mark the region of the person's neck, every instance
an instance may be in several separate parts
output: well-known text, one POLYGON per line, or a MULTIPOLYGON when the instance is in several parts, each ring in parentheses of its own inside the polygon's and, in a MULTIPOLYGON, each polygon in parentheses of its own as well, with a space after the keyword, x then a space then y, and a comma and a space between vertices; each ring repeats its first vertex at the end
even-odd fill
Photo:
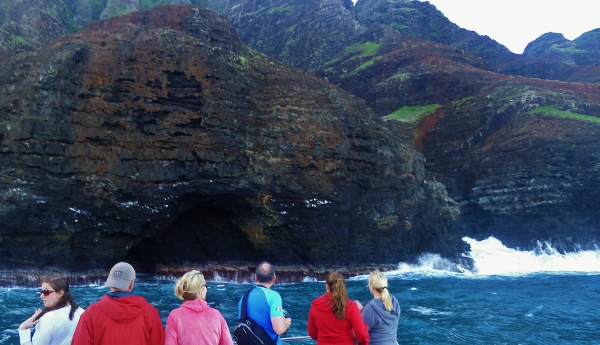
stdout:
POLYGON ((275 284, 272 282, 268 283, 264 283, 258 282, 256 284, 264 287, 268 289, 269 289, 275 284))

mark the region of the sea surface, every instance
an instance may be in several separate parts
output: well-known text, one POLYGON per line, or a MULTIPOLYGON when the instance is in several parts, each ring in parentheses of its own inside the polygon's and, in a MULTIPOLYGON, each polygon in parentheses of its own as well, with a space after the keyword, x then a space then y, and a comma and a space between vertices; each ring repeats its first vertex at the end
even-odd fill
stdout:
MULTIPOLYGON (((400 301, 402 311, 398 331, 399 344, 600 344, 600 251, 584 251, 562 255, 543 245, 538 250, 518 251, 506 248, 495 238, 480 241, 464 238, 472 247, 470 255, 475 261, 475 270, 458 273, 444 270, 450 265, 436 255, 424 255, 417 265, 399 264, 397 270, 385 272, 389 279, 389 289, 400 301)), ((39 288, 0 288, 0 344, 19 344, 17 327, 40 306, 39 288)), ((273 287, 282 295, 284 307, 292 317, 292 326, 284 337, 301 337, 307 335, 306 325, 310 302, 324 292, 324 283, 307 276, 303 283, 277 284, 273 287)), ((208 304, 222 312, 232 331, 237 317, 237 301, 250 284, 223 281, 219 276, 209 277, 208 304)), ((181 303, 173 294, 174 279, 143 276, 136 281, 135 292, 145 297, 158 308, 164 325, 171 310, 178 307, 181 303)), ((98 299, 108 291, 106 287, 95 285, 73 287, 72 292, 77 302, 84 308, 98 299)), ((366 303, 371 297, 366 286, 367 276, 356 276, 346 281, 350 297, 366 303)), ((313 340, 298 340, 283 343, 292 345, 315 344, 313 340)))

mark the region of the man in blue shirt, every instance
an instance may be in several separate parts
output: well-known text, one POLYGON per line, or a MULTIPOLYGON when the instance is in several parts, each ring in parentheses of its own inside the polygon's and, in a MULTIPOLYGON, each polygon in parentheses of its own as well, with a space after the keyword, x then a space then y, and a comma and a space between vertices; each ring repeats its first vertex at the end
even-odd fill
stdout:
MULTIPOLYGON (((281 339, 277 336, 285 333, 291 324, 291 318, 285 317, 282 306, 282 300, 280 294, 270 288, 275 284, 276 278, 274 267, 269 262, 263 261, 258 266, 255 273, 255 281, 257 285, 250 293, 248 297, 246 310, 247 316, 253 319, 266 330, 273 340, 277 339, 277 343, 281 345, 281 339)), ((241 317, 241 309, 242 297, 238 304, 238 317, 241 317)))

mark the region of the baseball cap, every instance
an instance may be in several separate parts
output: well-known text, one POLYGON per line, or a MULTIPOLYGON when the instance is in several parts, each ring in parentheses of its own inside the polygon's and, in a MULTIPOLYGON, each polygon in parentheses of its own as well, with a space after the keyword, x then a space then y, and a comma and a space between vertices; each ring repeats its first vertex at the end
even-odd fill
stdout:
POLYGON ((127 288, 132 280, 135 280, 136 274, 134 268, 129 264, 125 262, 120 262, 115 264, 110 271, 108 278, 105 285, 107 287, 111 287, 121 289, 127 289, 127 288))

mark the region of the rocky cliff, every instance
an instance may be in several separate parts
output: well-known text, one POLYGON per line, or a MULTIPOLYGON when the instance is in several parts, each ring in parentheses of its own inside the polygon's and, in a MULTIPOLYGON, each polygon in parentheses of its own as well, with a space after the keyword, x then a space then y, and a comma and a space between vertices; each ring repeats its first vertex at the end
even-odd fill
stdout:
POLYGON ((597 85, 548 82, 496 73, 494 66, 503 63, 505 68, 514 68, 517 75, 524 67, 533 75, 546 75, 555 79, 597 81, 598 66, 570 66, 559 60, 522 57, 492 61, 484 54, 477 55, 450 45, 438 44, 397 33, 420 23, 431 23, 419 8, 431 5, 409 1, 363 1, 358 2, 355 9, 346 9, 341 1, 306 3, 301 21, 320 24, 304 26, 289 45, 279 40, 288 27, 294 27, 293 11, 281 11, 277 21, 269 19, 275 8, 283 8, 283 3, 301 6, 297 1, 269 2, 270 6, 253 4, 255 16, 250 20, 230 14, 237 28, 248 43, 277 57, 285 62, 312 72, 364 99, 379 116, 414 125, 414 144, 426 156, 426 168, 448 187, 449 194, 461 206, 460 233, 479 238, 494 235, 513 247, 529 248, 547 240, 566 250, 594 247, 599 238, 597 203, 598 187, 594 177, 598 143, 593 137, 598 125, 597 85), (321 47, 348 41, 345 47, 337 49, 300 50, 295 56, 291 47, 300 38, 321 47), (370 18, 369 29, 352 31, 346 30, 356 18, 370 18), (265 22, 261 29, 247 30, 249 22, 265 22), (305 62, 328 60, 321 66, 315 67, 305 62), (263 21, 258 17, 260 13, 268 14, 263 21))
POLYGON ((92 24, 76 34, 63 37, 44 49, 14 57, 0 73, 0 139, 2 143, 0 186, 0 251, 4 265, 82 268, 105 267, 124 257, 149 271, 158 265, 169 264, 269 260, 277 263, 308 266, 389 263, 413 259, 422 252, 436 252, 452 258, 466 249, 458 234, 450 231, 459 213, 455 203, 448 198, 442 185, 425 176, 422 155, 416 152, 402 123, 383 122, 358 98, 306 73, 287 67, 245 46, 236 36, 231 22, 211 11, 194 7, 163 6, 92 24))
MULTIPOLYGON (((456 27, 429 4, 415 1, 359 0, 356 6, 345 0, 199 0, 192 3, 213 7, 231 19, 232 23, 212 13, 187 7, 159 8, 92 24, 74 35, 62 38, 39 51, 6 56, 1 76, 3 132, 2 219, 8 225, 0 238, 0 252, 16 265, 54 264, 100 266, 122 256, 152 268, 165 263, 274 259, 282 263, 324 264, 387 263, 410 259, 429 250, 452 258, 465 249, 460 236, 483 238, 493 234, 509 246, 527 248, 548 240, 566 251, 595 247, 600 236, 598 207, 597 150, 600 66, 576 64, 554 56, 523 56, 511 53, 494 41, 456 27), (42 240, 52 249, 32 253, 23 243, 42 248, 42 240), (262 54, 313 74, 293 70, 262 54), (232 33, 233 29, 253 50, 248 48, 232 33), (40 240, 41 232, 53 234, 40 240)), ((577 40, 578 50, 595 51, 593 34, 577 40)), ((536 44, 541 55, 556 44, 536 44)))
POLYGON ((558 60, 570 65, 600 65, 600 29, 596 29, 585 33, 572 41, 568 40, 561 33, 547 33, 528 44, 524 51, 523 55, 558 60))

